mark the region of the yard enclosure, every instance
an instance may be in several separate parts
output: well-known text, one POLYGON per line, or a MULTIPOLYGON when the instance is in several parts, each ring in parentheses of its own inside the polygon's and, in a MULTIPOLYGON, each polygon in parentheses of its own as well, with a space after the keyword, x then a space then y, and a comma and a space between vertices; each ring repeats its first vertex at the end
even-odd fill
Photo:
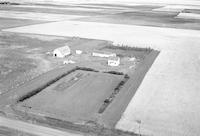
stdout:
POLYGON ((21 103, 19 103, 20 107, 29 107, 30 112, 38 113, 42 113, 48 116, 66 120, 74 122, 80 122, 85 121, 95 120, 97 114, 99 109, 104 101, 112 92, 119 82, 123 79, 124 75, 116 75, 112 74, 95 72, 79 70, 77 70, 64 77, 47 87, 39 93, 26 100, 21 103))

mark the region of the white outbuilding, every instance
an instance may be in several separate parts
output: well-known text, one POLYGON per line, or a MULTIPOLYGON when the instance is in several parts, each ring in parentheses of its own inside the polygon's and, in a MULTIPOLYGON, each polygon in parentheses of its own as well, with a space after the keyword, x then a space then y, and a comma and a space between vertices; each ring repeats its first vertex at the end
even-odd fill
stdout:
POLYGON ((118 57, 109 57, 108 60, 108 65, 111 66, 119 66, 120 62, 120 58, 118 57))
POLYGON ((70 46, 64 46, 62 47, 61 47, 54 49, 53 54, 54 57, 63 58, 69 55, 70 55, 71 51, 69 47, 70 46))
POLYGON ((76 54, 80 55, 81 53, 82 55, 82 51, 80 50, 76 50, 76 52, 75 50, 76 54))
POLYGON ((92 56, 99 57, 116 57, 116 54, 114 53, 102 51, 94 51, 92 54, 92 56))

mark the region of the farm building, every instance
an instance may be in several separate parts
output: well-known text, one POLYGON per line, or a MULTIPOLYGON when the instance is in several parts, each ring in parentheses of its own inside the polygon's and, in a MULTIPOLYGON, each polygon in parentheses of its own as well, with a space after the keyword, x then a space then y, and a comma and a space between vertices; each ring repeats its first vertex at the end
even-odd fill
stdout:
POLYGON ((116 57, 116 55, 117 54, 108 52, 100 51, 94 51, 92 54, 92 56, 101 57, 116 57))
POLYGON ((76 52, 76 54, 80 55, 81 53, 82 55, 83 51, 79 50, 74 51, 76 52))
POLYGON ((64 58, 65 57, 71 53, 71 51, 69 47, 70 46, 62 46, 64 47, 56 48, 53 52, 53 56, 60 58, 64 58))
POLYGON ((111 66, 119 66, 120 62, 120 58, 118 57, 109 57, 108 60, 108 65, 111 66))

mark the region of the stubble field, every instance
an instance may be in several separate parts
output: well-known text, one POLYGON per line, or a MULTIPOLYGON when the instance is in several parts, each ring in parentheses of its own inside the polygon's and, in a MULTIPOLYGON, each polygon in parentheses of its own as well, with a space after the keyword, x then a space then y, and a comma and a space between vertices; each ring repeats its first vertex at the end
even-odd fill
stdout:
MULTIPOLYGON (((199 96, 199 92, 200 88, 199 84, 200 80, 199 69, 200 65, 199 60, 200 43, 199 39, 200 35, 199 30, 199 19, 175 18, 179 11, 173 9, 160 13, 160 11, 144 11, 144 15, 142 11, 133 11, 129 9, 129 11, 119 13, 112 15, 108 14, 105 16, 97 16, 93 18, 83 19, 80 21, 66 21, 35 25, 10 29, 3 31, 9 32, 50 35, 65 36, 78 36, 87 38, 108 40, 132 46, 149 47, 160 50, 159 55, 145 77, 121 118, 121 120, 117 123, 116 128, 121 130, 128 131, 150 135, 161 135, 165 136, 174 135, 178 136, 187 135, 195 136, 200 134, 199 129, 199 96), (104 23, 93 23, 96 21, 102 22, 104 23), (142 26, 136 26, 133 24, 140 25, 142 26), (120 20, 122 16, 124 20, 120 20), (123 24, 130 24, 128 25, 121 25, 123 24), (94 22, 88 22, 89 20, 94 22)), ((199 10, 189 9, 185 9, 182 11, 199 14, 199 10)), ((70 10, 69 14, 76 14, 78 13, 70 10)), ((88 14, 85 11, 84 14, 88 14)))

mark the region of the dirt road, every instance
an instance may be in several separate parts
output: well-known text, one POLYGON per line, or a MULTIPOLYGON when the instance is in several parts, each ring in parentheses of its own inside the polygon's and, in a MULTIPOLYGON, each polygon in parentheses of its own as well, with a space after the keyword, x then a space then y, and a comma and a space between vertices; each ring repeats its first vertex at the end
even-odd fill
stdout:
POLYGON ((31 124, 24 122, 16 120, 8 119, 9 118, 0 117, 0 126, 8 127, 14 129, 19 130, 24 132, 29 133, 40 136, 82 136, 79 134, 74 134, 67 132, 62 131, 51 128, 46 127, 33 124, 31 124))

